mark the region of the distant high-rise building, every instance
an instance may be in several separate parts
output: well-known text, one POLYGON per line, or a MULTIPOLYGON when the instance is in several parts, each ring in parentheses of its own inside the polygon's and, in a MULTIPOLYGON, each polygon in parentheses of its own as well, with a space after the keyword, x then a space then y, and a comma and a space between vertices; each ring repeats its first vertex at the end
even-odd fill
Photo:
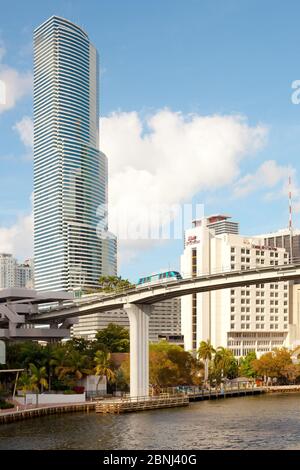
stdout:
POLYGON ((10 254, 2 253, 0 256, 0 289, 7 288, 13 288, 17 287, 24 288, 34 288, 33 265, 32 260, 25 260, 23 264, 18 264, 17 260, 10 254))
POLYGON ((27 259, 21 264, 17 265, 17 286, 19 287, 23 287, 32 289, 35 287, 34 282, 34 266, 33 259, 27 259))
POLYGON ((4 288, 17 287, 17 260, 10 254, 5 253, 1 253, 0 256, 0 288, 4 288))
POLYGON ((98 83, 99 79, 98 54, 85 32, 77 25, 65 19, 53 16, 36 29, 34 35, 34 243, 35 285, 37 290, 70 290, 80 287, 91 288, 98 285, 98 280, 101 275, 116 275, 116 240, 113 236, 107 237, 106 211, 107 201, 107 158, 99 149, 99 114, 98 83))

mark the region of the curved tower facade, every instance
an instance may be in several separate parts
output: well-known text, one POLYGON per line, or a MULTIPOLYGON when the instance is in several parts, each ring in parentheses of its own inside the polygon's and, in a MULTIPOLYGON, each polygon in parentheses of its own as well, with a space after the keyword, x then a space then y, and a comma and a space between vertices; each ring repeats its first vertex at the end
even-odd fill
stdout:
POLYGON ((80 287, 95 287, 101 274, 116 274, 116 239, 102 236, 107 230, 106 221, 101 215, 107 204, 107 160, 105 155, 99 151, 99 109, 98 90, 99 86, 98 55, 87 35, 81 28, 67 20, 54 16, 37 28, 34 34, 34 235, 35 285, 38 290, 68 290, 80 287))

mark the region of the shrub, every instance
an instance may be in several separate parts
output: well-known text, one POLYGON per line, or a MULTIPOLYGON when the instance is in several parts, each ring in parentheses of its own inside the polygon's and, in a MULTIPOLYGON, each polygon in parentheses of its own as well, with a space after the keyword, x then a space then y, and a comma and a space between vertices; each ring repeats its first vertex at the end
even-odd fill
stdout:
POLYGON ((0 409, 9 409, 14 408, 14 404, 10 402, 4 401, 0 401, 0 409))
POLYGON ((68 394, 72 395, 70 394, 75 394, 77 393, 73 390, 65 390, 64 389, 63 394, 70 395, 68 394))

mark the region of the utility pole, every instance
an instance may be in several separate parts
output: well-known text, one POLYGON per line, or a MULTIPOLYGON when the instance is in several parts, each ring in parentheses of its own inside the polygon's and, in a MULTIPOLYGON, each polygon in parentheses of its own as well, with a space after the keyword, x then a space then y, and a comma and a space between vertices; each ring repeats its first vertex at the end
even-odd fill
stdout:
POLYGON ((289 176, 289 181, 288 179, 289 185, 289 228, 290 246, 290 261, 292 264, 293 260, 293 235, 292 216, 292 193, 291 180, 291 176, 289 176))

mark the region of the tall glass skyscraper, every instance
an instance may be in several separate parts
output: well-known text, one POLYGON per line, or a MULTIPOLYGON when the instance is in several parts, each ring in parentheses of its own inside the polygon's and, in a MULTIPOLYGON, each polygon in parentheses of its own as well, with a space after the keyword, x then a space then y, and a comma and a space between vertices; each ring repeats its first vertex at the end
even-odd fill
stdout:
POLYGON ((116 241, 114 237, 106 238, 107 226, 104 214, 107 203, 107 160, 105 155, 99 151, 99 104, 98 93, 99 77, 98 54, 85 32, 78 26, 65 19, 53 16, 36 29, 34 35, 34 235, 35 285, 38 290, 68 290, 80 287, 93 287, 97 285, 99 277, 104 274, 116 274, 116 241))

